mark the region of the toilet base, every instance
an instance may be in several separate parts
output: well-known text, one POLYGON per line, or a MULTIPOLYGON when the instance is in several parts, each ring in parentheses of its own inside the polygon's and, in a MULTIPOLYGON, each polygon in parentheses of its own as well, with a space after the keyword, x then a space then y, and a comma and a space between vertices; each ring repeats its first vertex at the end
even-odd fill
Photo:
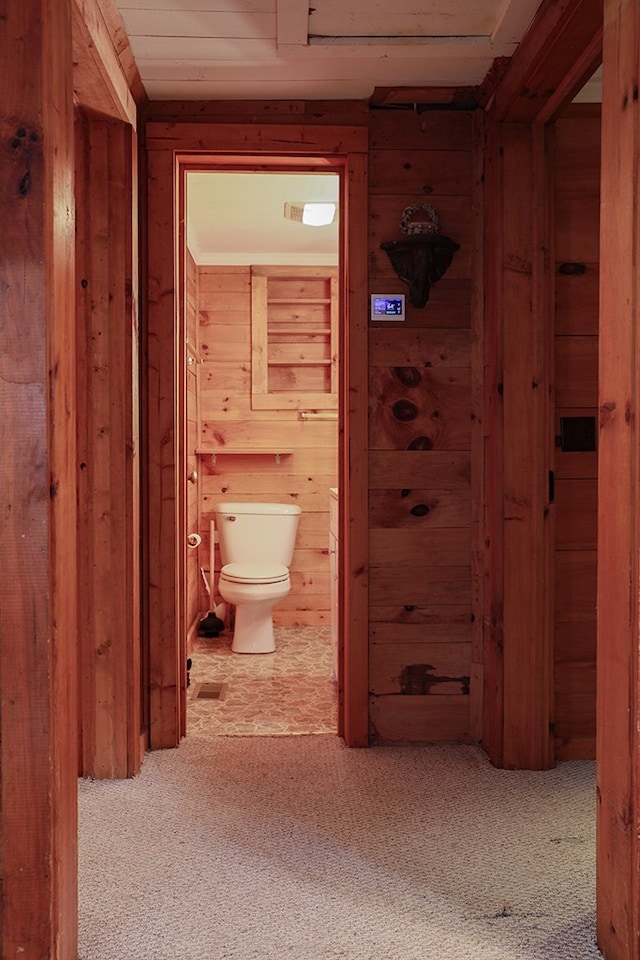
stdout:
POLYGON ((235 622, 233 638, 231 649, 233 653, 256 654, 274 652, 276 648, 272 615, 273 601, 262 603, 251 603, 238 605, 235 609, 235 622))

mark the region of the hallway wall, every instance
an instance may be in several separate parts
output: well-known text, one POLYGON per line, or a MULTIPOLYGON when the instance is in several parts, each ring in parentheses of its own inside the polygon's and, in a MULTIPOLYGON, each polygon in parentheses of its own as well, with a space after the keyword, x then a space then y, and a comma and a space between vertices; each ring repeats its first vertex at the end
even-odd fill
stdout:
MULTIPOLYGON (((469 112, 416 113, 409 111, 376 111, 370 117, 369 254, 371 292, 407 293, 407 321, 402 325, 379 321, 371 325, 369 339, 369 522, 371 579, 369 600, 371 732, 376 741, 417 740, 468 740, 471 736, 471 702, 480 698, 478 675, 472 682, 472 598, 471 531, 473 484, 478 475, 471 461, 472 431, 472 366, 474 274, 477 264, 474 240, 473 115, 469 112), (440 217, 441 232, 461 245, 444 277, 432 289, 423 309, 410 306, 407 286, 396 275, 380 243, 403 237, 399 222, 406 207, 427 203, 440 217)), ((413 218, 424 219, 429 211, 419 210, 413 218)))
MULTIPOLYGON (((370 110, 367 104, 331 102, 271 107, 267 104, 217 104, 205 117, 208 138, 219 124, 221 144, 231 129, 250 138, 261 125, 266 134, 271 123, 291 125, 293 140, 305 124, 369 128, 368 276, 362 302, 368 304, 368 293, 409 293, 406 284, 397 277, 380 243, 404 237, 399 223, 407 206, 427 202, 437 210, 442 232, 460 246, 447 273, 433 288, 425 308, 412 308, 407 295, 407 320, 402 324, 369 323, 367 397, 357 389, 347 400, 359 419, 368 408, 368 501, 369 581, 368 635, 369 741, 376 742, 466 741, 479 738, 482 688, 480 589, 477 535, 482 500, 479 484, 482 449, 478 355, 480 284, 481 173, 474 169, 480 158, 481 113, 463 110, 370 110)), ((153 123, 152 154, 155 178, 160 176, 157 161, 168 142, 161 129, 184 148, 198 133, 198 108, 192 104, 150 104, 147 119, 153 123)), ((247 409, 243 383, 230 381, 222 393, 213 379, 201 389, 203 437, 210 428, 221 433, 225 445, 233 444, 233 410, 247 409)), ((228 454, 202 469, 203 504, 227 489, 223 477, 237 468, 228 454)), ((319 586, 329 611, 329 578, 319 586)), ((308 474, 328 478, 332 472, 325 466, 308 474)), ((154 285, 166 283, 152 262, 154 285)), ((234 437, 250 438, 251 429, 245 425, 234 437)), ((351 323, 368 323, 367 315, 349 318, 351 323)), ((323 549, 319 541, 309 545, 312 552, 323 549)))

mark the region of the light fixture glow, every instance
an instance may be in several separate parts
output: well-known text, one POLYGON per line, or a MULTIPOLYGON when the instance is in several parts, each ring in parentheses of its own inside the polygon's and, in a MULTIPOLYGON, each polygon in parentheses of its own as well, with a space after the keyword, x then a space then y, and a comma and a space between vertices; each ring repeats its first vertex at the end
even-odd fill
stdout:
POLYGON ((318 226, 323 226, 331 224, 335 216, 336 207, 334 203, 304 203, 302 223, 309 225, 318 226))
POLYGON ((306 225, 319 226, 324 226, 329 225, 334 221, 336 213, 336 204, 333 202, 293 202, 291 203, 285 203, 284 216, 288 219, 300 222, 306 225))

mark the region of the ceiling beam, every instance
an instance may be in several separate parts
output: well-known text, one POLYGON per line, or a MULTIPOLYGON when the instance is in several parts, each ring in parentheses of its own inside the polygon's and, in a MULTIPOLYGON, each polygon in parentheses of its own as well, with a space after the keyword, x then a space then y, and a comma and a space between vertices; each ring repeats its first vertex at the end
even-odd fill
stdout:
POLYGON ((567 102, 572 98, 601 62, 602 50, 603 0, 570 0, 562 5, 555 0, 543 0, 537 15, 499 81, 493 90, 488 92, 486 107, 491 110, 497 120, 546 122, 567 102))
POLYGON ((137 107, 120 59, 116 51, 110 29, 105 19, 102 0, 72 0, 72 26, 74 67, 73 78, 75 99, 78 105, 130 124, 135 130, 137 122, 137 107))

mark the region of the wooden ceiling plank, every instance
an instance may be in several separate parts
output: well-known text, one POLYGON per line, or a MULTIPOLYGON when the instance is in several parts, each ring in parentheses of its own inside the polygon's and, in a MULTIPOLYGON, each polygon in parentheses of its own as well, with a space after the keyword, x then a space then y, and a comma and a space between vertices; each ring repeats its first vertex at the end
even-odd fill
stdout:
POLYGON ((306 46, 308 42, 308 16, 309 4, 303 0, 276 0, 276 40, 278 49, 291 46, 306 46))

